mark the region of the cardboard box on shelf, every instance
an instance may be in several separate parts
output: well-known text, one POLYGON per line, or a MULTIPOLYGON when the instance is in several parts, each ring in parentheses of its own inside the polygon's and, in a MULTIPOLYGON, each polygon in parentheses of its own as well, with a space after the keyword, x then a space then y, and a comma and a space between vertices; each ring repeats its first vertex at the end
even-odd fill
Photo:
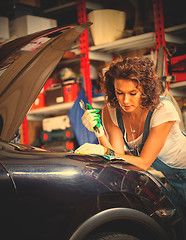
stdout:
POLYGON ((0 42, 3 42, 9 39, 9 22, 8 17, 4 17, 0 16, 0 42))
POLYGON ((42 120, 42 126, 44 131, 46 131, 50 132, 50 131, 59 129, 63 130, 70 127, 70 121, 67 115, 61 115, 63 116, 59 116, 48 118, 46 118, 42 120))
POLYGON ((45 93, 45 105, 48 106, 56 104, 59 104, 64 102, 63 89, 62 85, 57 85, 54 87, 46 89, 44 95, 45 93))
POLYGON ((35 16, 29 15, 25 15, 10 21, 10 37, 20 37, 29 34, 39 31, 55 27, 57 26, 57 21, 54 19, 47 18, 35 16))

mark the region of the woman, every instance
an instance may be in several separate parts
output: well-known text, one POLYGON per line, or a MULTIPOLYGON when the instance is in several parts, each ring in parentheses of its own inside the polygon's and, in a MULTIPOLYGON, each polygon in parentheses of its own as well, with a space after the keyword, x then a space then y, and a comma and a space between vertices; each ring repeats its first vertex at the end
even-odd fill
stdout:
POLYGON ((103 87, 107 99, 107 103, 102 112, 102 119, 106 135, 100 123, 100 118, 95 109, 86 111, 82 118, 83 123, 90 131, 94 131, 101 145, 91 147, 91 144, 85 144, 75 151, 78 153, 86 153, 90 154, 95 152, 103 154, 117 155, 125 159, 129 163, 134 165, 142 169, 146 170, 151 166, 160 171, 164 174, 167 180, 167 186, 171 193, 174 200, 186 207, 186 139, 179 127, 179 116, 174 106, 171 101, 165 98, 160 98, 161 90, 161 85, 155 72, 153 62, 147 58, 134 57, 112 63, 109 69, 105 74, 103 80, 103 87), (130 151, 130 155, 125 153, 130 151))

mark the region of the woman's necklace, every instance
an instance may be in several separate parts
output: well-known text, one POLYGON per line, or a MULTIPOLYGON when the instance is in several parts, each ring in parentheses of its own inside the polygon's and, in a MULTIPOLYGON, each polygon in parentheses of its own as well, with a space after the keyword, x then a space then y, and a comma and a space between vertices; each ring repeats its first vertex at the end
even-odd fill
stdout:
MULTIPOLYGON (((135 140, 135 136, 134 135, 136 132, 137 131, 133 129, 132 126, 129 115, 128 114, 127 112, 128 122, 129 120, 130 129, 132 134, 133 142, 135 140)), ((143 110, 142 110, 139 120, 139 124, 137 138, 138 138, 140 133, 142 121, 141 122, 143 114, 143 110)), ((135 155, 137 156, 141 155, 139 153, 139 147, 135 144, 134 148, 135 152, 135 155)))

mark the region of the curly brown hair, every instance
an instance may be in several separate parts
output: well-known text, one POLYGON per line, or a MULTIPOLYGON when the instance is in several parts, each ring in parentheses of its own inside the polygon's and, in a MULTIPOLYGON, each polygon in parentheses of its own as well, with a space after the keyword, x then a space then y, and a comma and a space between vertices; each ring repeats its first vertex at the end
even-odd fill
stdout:
POLYGON ((105 94, 107 98, 107 102, 110 103, 111 107, 115 108, 119 108, 119 104, 117 98, 115 94, 114 81, 116 79, 128 79, 136 82, 142 87, 142 91, 141 108, 149 108, 156 107, 160 100, 161 88, 161 84, 155 71, 154 63, 150 58, 146 57, 130 57, 125 59, 121 59, 113 62, 102 78, 102 89, 105 94))

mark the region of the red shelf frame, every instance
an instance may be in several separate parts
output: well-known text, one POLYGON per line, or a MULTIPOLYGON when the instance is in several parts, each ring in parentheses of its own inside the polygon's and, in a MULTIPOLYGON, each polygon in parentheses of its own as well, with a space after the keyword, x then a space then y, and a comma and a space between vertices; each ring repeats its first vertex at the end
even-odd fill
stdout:
POLYGON ((156 47, 156 51, 158 51, 159 47, 162 46, 163 46, 164 50, 164 55, 165 67, 166 75, 168 75, 167 57, 166 48, 165 33, 164 28, 164 24, 163 9, 162 0, 153 0, 153 5, 154 19, 155 31, 156 47))
MULTIPOLYGON (((80 35, 79 40, 80 49, 80 53, 81 59, 80 57, 81 73, 81 77, 82 75, 84 82, 84 86, 86 95, 91 105, 92 103, 92 87, 90 75, 90 68, 89 49, 88 30, 86 30, 80 35)), ((86 22, 87 22, 86 5, 86 1, 84 0, 77 0, 77 13, 78 21, 79 23, 86 22)))

